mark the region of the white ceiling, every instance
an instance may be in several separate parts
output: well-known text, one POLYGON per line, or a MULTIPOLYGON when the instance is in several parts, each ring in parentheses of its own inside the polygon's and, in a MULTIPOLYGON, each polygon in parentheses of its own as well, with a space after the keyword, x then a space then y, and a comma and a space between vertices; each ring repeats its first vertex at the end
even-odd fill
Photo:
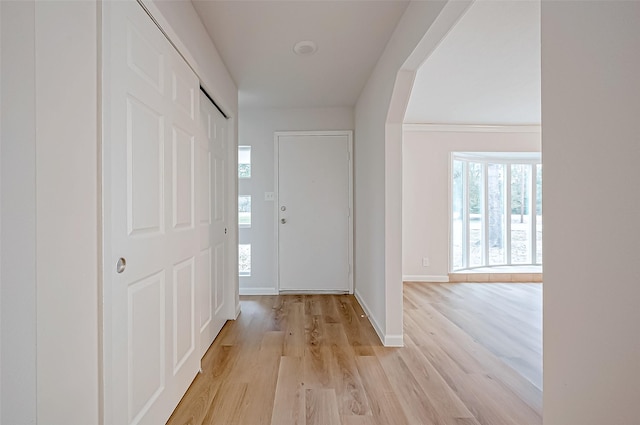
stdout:
POLYGON ((219 51, 239 89, 239 102, 242 107, 308 107, 353 106, 408 3, 404 0, 316 1, 245 1, 191 0, 219 51), (293 44, 303 40, 314 40, 319 49, 313 56, 298 56, 293 53, 293 44))
POLYGON ((499 1, 477 0, 421 67, 418 72, 405 118, 405 123, 470 124, 539 124, 541 119, 540 28, 540 6, 538 1, 499 1))
MULTIPOLYGON (((281 1, 206 0, 191 0, 239 88, 239 102, 242 107, 310 107, 353 106, 408 2, 403 0, 288 0, 281 1), (310 56, 298 56, 293 53, 293 44, 303 40, 314 40, 318 46, 317 54, 310 56)), ((477 0, 431 55, 418 72, 405 118, 406 123, 469 124, 540 124, 540 7, 538 1, 520 0, 477 0)))

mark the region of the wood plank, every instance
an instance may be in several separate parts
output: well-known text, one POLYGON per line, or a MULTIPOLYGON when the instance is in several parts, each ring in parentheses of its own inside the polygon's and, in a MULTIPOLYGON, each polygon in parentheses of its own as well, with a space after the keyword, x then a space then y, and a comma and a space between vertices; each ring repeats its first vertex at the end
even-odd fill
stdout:
POLYGON ((470 424, 478 425, 469 410, 459 398, 453 390, 446 382, 427 358, 422 353, 411 339, 407 337, 405 343, 407 350, 400 350, 399 354, 411 371, 414 377, 436 410, 437 416, 441 419, 443 423, 448 423, 458 424, 461 419, 468 419, 470 424))
POLYGON ((238 357, 228 378, 238 383, 251 383, 255 375, 260 372, 261 366, 258 360, 258 356, 264 335, 270 330, 270 324, 268 320, 264 320, 269 316, 263 313, 252 316, 243 336, 236 345, 239 347, 238 353, 238 357))
POLYGON ((277 330, 284 330, 287 325, 287 318, 289 310, 289 306, 287 304, 292 300, 284 296, 277 296, 274 301, 273 309, 274 319, 274 323, 277 327, 276 331, 277 330))
POLYGON ((331 383, 330 360, 331 355, 329 347, 325 342, 324 329, 324 323, 321 316, 317 315, 305 314, 306 341, 303 359, 303 378, 307 388, 329 388, 331 383))
MULTIPOLYGON (((180 403, 168 421, 166 425, 176 425, 199 424, 203 422, 218 391, 221 385, 228 376, 234 364, 238 348, 238 346, 217 344, 209 349, 203 358, 201 365, 203 372, 197 375, 187 392, 191 397, 184 396, 180 403)), ((221 332, 221 336, 224 338, 227 329, 233 329, 233 325, 229 325, 221 332)))
POLYGON ((256 363, 259 367, 253 369, 253 376, 248 385, 248 389, 242 409, 239 413, 238 420, 238 424, 266 425, 270 424, 272 415, 279 368, 279 363, 282 356, 284 337, 284 333, 280 331, 267 331, 262 338, 260 348, 256 356, 256 363))
MULTIPOLYGON (((351 306, 360 325, 360 331, 363 342, 367 343, 370 347, 382 346, 380 338, 372 326, 370 320, 354 296, 343 296, 351 306)), ((362 352, 361 351, 359 355, 368 355, 362 352)))
POLYGON ((304 306, 303 302, 296 302, 288 305, 288 311, 286 314, 288 318, 285 328, 284 345, 284 355, 287 356, 303 357, 305 349, 305 337, 304 306))
POLYGON ((373 415, 381 425, 408 425, 410 424, 404 411, 398 400, 397 394, 393 392, 389 379, 376 356, 360 356, 356 358, 357 366, 366 392, 370 403, 373 415))
POLYGON ((325 322, 325 323, 332 324, 340 323, 339 313, 335 303, 335 297, 331 297, 323 296, 320 300, 321 313, 325 322))
POLYGON ((338 411, 337 401, 334 389, 307 389, 306 392, 305 402, 306 410, 306 425, 341 425, 341 420, 338 411))
POLYGON ((305 387, 302 381, 302 360, 298 357, 282 357, 280 361, 280 365, 278 374, 271 424, 288 425, 305 425, 305 387))
POLYGON ((248 389, 248 384, 242 383, 229 383, 228 385, 224 385, 216 395, 211 406, 206 415, 203 419, 202 424, 212 425, 219 424, 237 425, 240 413, 245 403, 248 389))
POLYGON ((363 416, 341 415, 342 425, 378 425, 378 423, 373 416, 363 416))
POLYGON ((356 364, 353 348, 349 345, 347 337, 341 324, 325 324, 327 338, 329 342, 331 357, 331 368, 332 386, 336 392, 336 396, 338 401, 339 411, 341 415, 371 415, 371 411, 356 364))
POLYGON ((400 404, 407 417, 408 423, 413 424, 420 423, 426 425, 440 424, 442 422, 435 408, 426 394, 400 355, 400 349, 376 348, 376 355, 379 360, 381 365, 400 404))
POLYGON ((305 295, 303 296, 305 306, 304 309, 304 315, 320 316, 322 315, 321 302, 320 304, 321 295, 305 295))
POLYGON ((354 309, 352 306, 352 299, 348 297, 336 297, 336 306, 338 310, 340 321, 343 325, 350 344, 352 345, 357 356, 370 356, 374 355, 370 340, 368 338, 361 330, 362 326, 354 309))

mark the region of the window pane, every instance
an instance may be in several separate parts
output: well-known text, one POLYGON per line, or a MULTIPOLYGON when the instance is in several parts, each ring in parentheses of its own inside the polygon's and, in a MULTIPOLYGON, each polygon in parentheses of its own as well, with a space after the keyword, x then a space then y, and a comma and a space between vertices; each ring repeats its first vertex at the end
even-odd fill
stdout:
POLYGON ((239 244, 239 276, 251 276, 251 244, 239 244))
POLYGON ((468 162, 468 169, 469 203, 469 240, 470 246, 469 267, 475 267, 484 265, 483 245, 483 212, 484 208, 483 203, 483 168, 481 163, 468 162))
POLYGON ((505 164, 488 164, 487 168, 488 180, 487 208, 489 260, 489 265, 497 265, 506 264, 505 239, 506 234, 505 211, 505 164))
POLYGON ((251 178, 251 146, 238 146, 238 178, 251 178))
POLYGON ((251 196, 238 196, 238 207, 239 215, 238 219, 239 227, 244 228, 251 228, 251 196))
POLYGON ((531 251, 532 247, 531 238, 531 165, 527 164, 511 164, 511 264, 531 264, 531 251))
POLYGON ((542 234, 543 230, 542 213, 542 165, 537 163, 536 188, 536 221, 537 219, 536 228, 536 264, 542 264, 542 234))
POLYGON ((452 176, 452 265, 452 269, 456 270, 464 267, 463 260, 464 232, 463 234, 464 212, 464 189, 463 185, 464 169, 464 163, 461 161, 453 161, 452 176))

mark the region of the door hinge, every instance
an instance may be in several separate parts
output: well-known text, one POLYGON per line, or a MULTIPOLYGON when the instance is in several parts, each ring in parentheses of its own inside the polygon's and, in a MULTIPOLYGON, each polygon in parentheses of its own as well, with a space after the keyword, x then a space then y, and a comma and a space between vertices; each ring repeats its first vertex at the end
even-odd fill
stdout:
POLYGON ((228 230, 227 229, 226 227, 224 230, 225 235, 226 235, 228 230))

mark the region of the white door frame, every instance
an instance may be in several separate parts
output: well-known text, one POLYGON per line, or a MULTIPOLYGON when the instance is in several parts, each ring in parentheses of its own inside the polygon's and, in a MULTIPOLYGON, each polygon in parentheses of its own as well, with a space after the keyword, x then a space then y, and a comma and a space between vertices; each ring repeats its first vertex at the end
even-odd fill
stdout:
POLYGON ((279 246, 280 239, 279 212, 279 140, 280 136, 346 136, 347 138, 349 156, 348 165, 348 204, 349 211, 348 222, 348 250, 349 260, 348 293, 353 295, 354 291, 353 240, 353 218, 354 214, 353 207, 353 132, 349 130, 343 131, 282 131, 274 132, 274 188, 275 192, 274 213, 275 246, 276 288, 280 293, 280 269, 279 246))

